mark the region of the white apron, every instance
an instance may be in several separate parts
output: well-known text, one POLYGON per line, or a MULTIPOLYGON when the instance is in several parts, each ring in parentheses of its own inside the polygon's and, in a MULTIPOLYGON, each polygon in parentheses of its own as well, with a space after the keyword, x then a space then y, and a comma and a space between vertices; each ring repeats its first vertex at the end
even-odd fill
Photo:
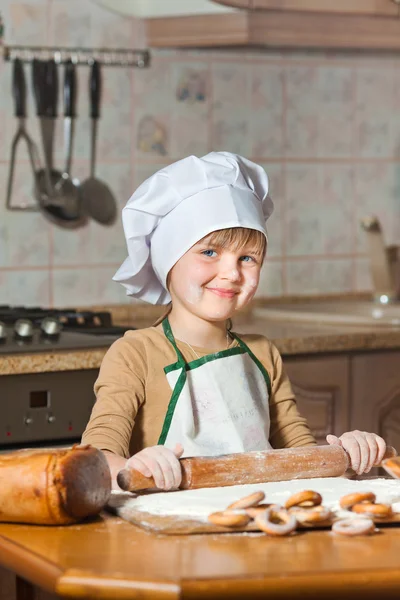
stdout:
POLYGON ((236 336, 239 346, 211 354, 187 363, 176 344, 168 319, 164 319, 163 324, 164 333, 175 349, 177 356, 177 362, 164 368, 172 393, 158 444, 174 449, 176 443, 182 444, 184 451, 183 456, 208 456, 271 449, 269 438, 270 421, 269 412, 269 396, 271 389, 270 379, 266 370, 244 342, 236 336))

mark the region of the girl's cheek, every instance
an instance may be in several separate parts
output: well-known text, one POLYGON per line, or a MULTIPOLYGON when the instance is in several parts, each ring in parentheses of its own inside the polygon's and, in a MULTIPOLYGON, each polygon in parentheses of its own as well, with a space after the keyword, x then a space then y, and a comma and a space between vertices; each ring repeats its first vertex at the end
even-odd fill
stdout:
POLYGON ((242 287, 242 291, 247 295, 252 295, 256 292, 259 281, 259 278, 252 278, 245 282, 242 287))
POLYGON ((184 297, 186 301, 190 304, 195 304, 201 299, 203 292, 202 287, 193 281, 189 281, 185 287, 184 293, 184 297))

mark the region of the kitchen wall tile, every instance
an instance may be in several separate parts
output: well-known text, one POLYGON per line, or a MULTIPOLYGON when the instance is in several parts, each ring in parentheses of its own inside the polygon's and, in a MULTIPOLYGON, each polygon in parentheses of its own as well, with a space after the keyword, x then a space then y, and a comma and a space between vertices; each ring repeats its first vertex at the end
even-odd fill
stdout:
POLYGON ((211 144, 213 149, 217 151, 228 151, 245 155, 250 155, 249 122, 249 115, 251 91, 251 85, 250 72, 246 65, 241 65, 225 63, 217 63, 211 67, 212 85, 212 137, 211 144))
POLYGON ((96 267, 92 266, 91 268, 73 269, 55 269, 53 272, 54 290, 54 307, 60 307, 108 303, 130 303, 130 298, 125 295, 124 288, 116 282, 112 281, 112 277, 115 273, 118 267, 96 267))
POLYGON ((318 96, 318 156, 333 158, 354 156, 354 127, 355 105, 355 74, 352 68, 329 66, 319 66, 317 77, 317 88, 315 92, 318 96))
POLYGON ((291 165, 287 167, 287 203, 286 226, 287 241, 286 246, 288 255, 303 255, 344 254, 352 252, 352 221, 353 175, 350 167, 335 165, 311 165, 291 165))
POLYGON ((133 40, 133 24, 132 20, 111 11, 107 11, 93 2, 90 2, 91 47, 110 48, 131 48, 133 40))
POLYGON ((251 67, 251 103, 249 119, 250 152, 251 156, 266 157, 284 157, 283 132, 282 122, 284 109, 283 100, 283 76, 282 69, 276 66, 256 64, 251 67))
POLYGON ((192 154, 200 156, 208 152, 209 143, 210 84, 209 79, 208 64, 199 62, 180 62, 171 66, 171 90, 173 97, 171 113, 170 157, 179 158, 192 154))
POLYGON ((374 68, 362 67, 358 68, 356 77, 357 87, 356 138, 360 156, 365 157, 387 157, 392 155, 394 151, 398 152, 400 136, 400 119, 398 115, 398 108, 395 104, 395 76, 399 77, 396 72, 390 65, 378 66, 374 68))
POLYGON ((91 47, 91 3, 87 8, 90 10, 82 10, 82 4, 81 0, 59 0, 50 3, 50 44, 68 47, 91 47))
POLYGON ((132 190, 132 193, 147 179, 155 173, 161 169, 166 166, 166 164, 158 163, 154 163, 142 164, 138 162, 135 166, 134 171, 134 182, 132 190))
POLYGON ((318 88, 318 69, 313 66, 299 66, 290 66, 285 69, 285 77, 287 104, 286 119, 285 144, 286 156, 291 157, 311 157, 317 155, 318 143, 318 116, 319 100, 316 91, 318 88))
POLYGON ((54 266, 65 265, 74 265, 117 264, 123 261, 126 255, 126 244, 121 221, 121 212, 132 192, 132 183, 128 164, 108 164, 100 163, 98 167, 98 176, 109 188, 115 199, 117 210, 117 218, 115 223, 108 226, 101 225, 91 220, 87 225, 76 230, 70 230, 54 227, 52 232, 53 240, 53 262, 54 266))
MULTIPOLYGON (((0 165, 0 262, 0 266, 12 267, 31 266, 45 266, 49 264, 50 257, 49 236, 49 225, 40 212, 26 211, 8 211, 5 206, 6 191, 9 173, 9 165, 0 165)), ((24 206, 37 205, 33 200, 32 179, 30 165, 27 161, 18 163, 15 172, 15 176, 13 180, 12 197, 14 206, 24 206)))
POLYGON ((94 272, 94 267, 78 269, 76 268, 70 269, 54 269, 52 276, 54 289, 53 294, 53 305, 56 307, 62 307, 82 305, 99 304, 100 299, 97 293, 96 280, 94 272))
POLYGON ((119 283, 112 280, 112 278, 116 272, 118 267, 116 268, 105 267, 103 268, 99 268, 94 271, 94 284, 96 287, 96 292, 102 302, 113 304, 127 304, 132 303, 132 298, 126 295, 126 289, 119 283))
POLYGON ((356 238, 357 242, 356 249, 359 254, 367 252, 366 235, 360 224, 363 218, 371 216, 377 216, 381 222, 386 245, 398 244, 400 237, 400 165, 395 163, 381 163, 361 164, 356 167, 355 174, 355 191, 356 199, 355 222, 356 238))
POLYGON ((277 296, 282 296, 284 292, 283 289, 283 276, 282 263, 279 261, 271 261, 267 258, 261 272, 259 285, 256 294, 255 298, 277 296))
POLYGON ((49 270, 2 270, 0 268, 0 304, 35 306, 41 306, 45 307, 49 306, 51 301, 50 274, 49 270))
POLYGON ((288 261, 287 266, 287 294, 302 295, 323 293, 330 294, 351 292, 353 285, 353 267, 351 259, 338 259, 334 260, 304 260, 288 261))
POLYGON ((134 111, 138 109, 147 110, 151 113, 164 112, 169 112, 173 103, 173 90, 171 84, 171 68, 172 66, 170 62, 156 57, 152 57, 151 64, 151 68, 135 70, 134 76, 133 109, 134 111))
POLYGON ((45 0, 27 0, 20 2, 13 0, 2 0, 0 7, 3 17, 5 31, 4 36, 7 44, 20 45, 44 45, 47 40, 48 24, 48 2, 45 0), (34 27, 31 26, 35 23, 34 27))

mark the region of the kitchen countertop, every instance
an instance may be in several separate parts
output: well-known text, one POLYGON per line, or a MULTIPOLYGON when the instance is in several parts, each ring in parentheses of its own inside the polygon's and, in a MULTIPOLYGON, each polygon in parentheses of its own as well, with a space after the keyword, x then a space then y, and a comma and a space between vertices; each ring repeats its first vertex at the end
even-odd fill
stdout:
MULTIPOLYGON (((283 356, 375 350, 392 349, 400 349, 400 328, 354 327, 335 325, 311 324, 272 322, 262 318, 253 316, 250 309, 240 316, 234 319, 234 330, 239 333, 261 333, 273 341, 283 356)), ((97 348, 95 349, 77 350, 32 354, 0 355, 0 375, 62 371, 86 369, 98 369, 107 348, 97 348)), ((117 325, 130 325, 139 328, 151 326, 162 313, 164 308, 134 303, 130 305, 120 305, 93 307, 94 310, 111 310, 113 317, 113 322, 117 325)), ((274 305, 280 300, 274 299, 274 305)), ((290 301, 285 297, 284 302, 290 301)), ((268 302, 262 305, 268 306, 268 302)))
POLYGON ((0 524, 0 564, 17 575, 23 583, 23 592, 17 598, 35 598, 34 589, 38 588, 70 598, 135 599, 205 599, 268 598, 272 600, 328 599, 335 598, 361 600, 398 598, 400 586, 400 527, 381 527, 381 532, 372 536, 351 538, 335 536, 328 530, 302 532, 286 538, 272 538, 260 533, 212 534, 166 536, 149 533, 116 517, 104 513, 94 521, 83 524, 61 527, 0 524))

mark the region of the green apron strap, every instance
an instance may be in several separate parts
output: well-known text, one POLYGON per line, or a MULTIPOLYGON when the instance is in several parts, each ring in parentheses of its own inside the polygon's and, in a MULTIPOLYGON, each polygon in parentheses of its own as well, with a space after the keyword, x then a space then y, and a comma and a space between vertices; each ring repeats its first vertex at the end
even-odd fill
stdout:
POLYGON ((162 325, 164 333, 169 342, 170 342, 175 350, 178 359, 177 364, 181 365, 185 365, 187 363, 186 362, 182 354, 177 346, 168 318, 167 316, 162 322, 162 325))
POLYGON ((259 360, 241 338, 231 331, 230 333, 238 342, 240 347, 247 352, 263 374, 267 387, 269 396, 271 396, 271 383, 269 375, 262 363, 259 360))

